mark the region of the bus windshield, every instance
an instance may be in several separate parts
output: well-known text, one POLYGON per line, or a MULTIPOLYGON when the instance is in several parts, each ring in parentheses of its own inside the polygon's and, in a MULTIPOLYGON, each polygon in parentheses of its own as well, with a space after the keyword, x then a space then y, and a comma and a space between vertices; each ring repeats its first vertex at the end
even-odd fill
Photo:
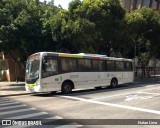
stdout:
POLYGON ((39 77, 40 62, 40 56, 39 55, 35 55, 30 57, 29 57, 26 64, 26 79, 34 79, 39 77))

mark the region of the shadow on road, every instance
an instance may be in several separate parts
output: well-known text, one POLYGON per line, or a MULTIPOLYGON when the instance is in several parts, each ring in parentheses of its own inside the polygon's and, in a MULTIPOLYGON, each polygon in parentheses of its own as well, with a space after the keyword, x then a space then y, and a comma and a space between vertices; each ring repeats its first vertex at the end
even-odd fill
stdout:
MULTIPOLYGON (((153 81, 155 82, 151 81, 153 82, 142 82, 132 83, 119 85, 119 86, 115 88, 105 87, 98 89, 93 88, 80 90, 75 90, 71 92, 73 93, 67 94, 62 94, 60 91, 56 93, 49 93, 51 92, 47 93, 24 93, 16 94, 0 95, 0 97, 18 96, 23 95, 37 96, 42 97, 53 97, 65 95, 70 96, 80 96, 84 95, 82 96, 89 94, 94 94, 104 92, 109 92, 118 90, 122 90, 136 88, 147 86, 152 84, 153 85, 160 84, 160 81, 153 81)), ((3 90, 1 91, 6 90, 4 91, 9 90, 7 91, 11 90, 18 91, 20 89, 24 91, 24 85, 23 87, 17 88, 12 88, 0 89, 3 90)))
POLYGON ((53 93, 55 94, 49 93, 44 93, 32 94, 32 96, 48 97, 59 96, 59 95, 63 96, 61 95, 74 96, 80 96, 90 94, 94 94, 104 92, 109 92, 118 90, 122 90, 135 88, 144 87, 152 84, 153 85, 160 84, 160 81, 155 81, 157 82, 151 82, 135 83, 125 84, 119 85, 119 86, 115 88, 105 87, 98 89, 93 88, 89 89, 81 90, 75 90, 71 92, 73 93, 67 94, 62 94, 61 92, 53 93))

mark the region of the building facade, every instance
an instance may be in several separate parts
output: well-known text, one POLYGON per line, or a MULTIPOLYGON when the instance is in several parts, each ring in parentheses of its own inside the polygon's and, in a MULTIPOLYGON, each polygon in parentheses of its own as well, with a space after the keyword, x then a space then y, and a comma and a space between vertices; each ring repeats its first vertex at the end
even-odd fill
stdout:
MULTIPOLYGON (((17 59, 15 60, 8 54, 4 54, 2 51, 0 54, 0 81, 24 81, 25 73, 25 66, 19 61, 17 59)), ((15 55, 14 58, 17 58, 15 55)))
POLYGON ((124 8, 129 12, 134 10, 139 9, 143 7, 149 7, 154 9, 155 10, 159 11, 160 13, 160 0, 120 0, 121 3, 124 8))

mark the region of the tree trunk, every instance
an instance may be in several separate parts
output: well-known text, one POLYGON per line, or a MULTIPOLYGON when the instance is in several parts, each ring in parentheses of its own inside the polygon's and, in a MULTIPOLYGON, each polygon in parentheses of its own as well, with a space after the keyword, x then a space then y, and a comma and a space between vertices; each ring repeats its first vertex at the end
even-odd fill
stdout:
POLYGON ((153 0, 150 0, 149 8, 150 7, 151 8, 153 4, 153 0))
POLYGON ((135 10, 137 5, 137 0, 134 0, 133 3, 133 10, 135 10))
POLYGON ((142 8, 144 3, 144 0, 142 0, 141 3, 141 7, 139 8, 142 8))
POLYGON ((159 11, 160 1, 157 1, 157 5, 156 10, 159 11))

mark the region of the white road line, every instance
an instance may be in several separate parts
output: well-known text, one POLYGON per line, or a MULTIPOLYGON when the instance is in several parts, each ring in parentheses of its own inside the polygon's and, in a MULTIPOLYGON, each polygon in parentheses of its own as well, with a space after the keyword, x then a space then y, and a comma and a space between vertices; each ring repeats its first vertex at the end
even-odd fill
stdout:
POLYGON ((76 128, 84 126, 77 123, 73 122, 73 123, 68 124, 56 127, 57 128, 76 128))
POLYGON ((0 99, 0 102, 7 101, 12 101, 9 99, 0 99))
POLYGON ((43 115, 47 114, 49 113, 43 112, 39 112, 37 113, 27 114, 25 115, 17 116, 6 118, 7 119, 22 119, 32 117, 43 115))
POLYGON ((0 115, 0 116, 8 114, 12 114, 15 113, 28 111, 33 110, 35 110, 35 108, 26 108, 28 109, 24 108, 26 109, 14 110, 5 112, 1 112, 0 115))
POLYGON ((57 116, 53 116, 55 117, 44 118, 47 119, 62 119, 64 118, 57 116))
POLYGON ((0 110, 2 110, 14 108, 23 107, 27 105, 16 105, 14 106, 4 107, 0 107, 0 110))
POLYGON ((148 94, 155 95, 160 95, 160 93, 156 93, 144 92, 137 92, 140 93, 148 94))
POLYGON ((8 101, 0 101, 0 104, 3 103, 14 102, 10 100, 6 100, 8 101))
POLYGON ((6 103, 0 104, 0 107, 6 105, 10 105, 20 103, 18 102, 13 102, 9 103, 6 103))
POLYGON ((139 91, 133 91, 125 93, 121 93, 113 95, 105 96, 100 96, 97 98, 91 99, 89 100, 93 100, 94 102, 94 100, 105 99, 109 98, 122 96, 127 95, 138 93, 145 91, 150 91, 155 89, 159 89, 157 88, 146 88, 148 89, 143 89, 139 91))
POLYGON ((104 105, 109 106, 120 108, 122 108, 132 110, 144 112, 149 113, 156 114, 160 115, 160 111, 147 109, 143 108, 134 107, 122 105, 110 103, 97 101, 90 100, 76 97, 68 96, 60 96, 62 97, 70 99, 73 99, 82 101, 91 103, 104 105))
POLYGON ((153 87, 158 85, 148 85, 145 87, 149 88, 147 87, 153 87))
MULTIPOLYGON (((45 123, 50 123, 50 122, 62 119, 64 118, 58 116, 54 116, 54 117, 45 118, 44 121, 45 119, 45 123), (48 120, 47 121, 47 119, 48 119, 48 120)), ((55 125, 53 126, 52 124, 52 127, 55 127, 55 125)))

